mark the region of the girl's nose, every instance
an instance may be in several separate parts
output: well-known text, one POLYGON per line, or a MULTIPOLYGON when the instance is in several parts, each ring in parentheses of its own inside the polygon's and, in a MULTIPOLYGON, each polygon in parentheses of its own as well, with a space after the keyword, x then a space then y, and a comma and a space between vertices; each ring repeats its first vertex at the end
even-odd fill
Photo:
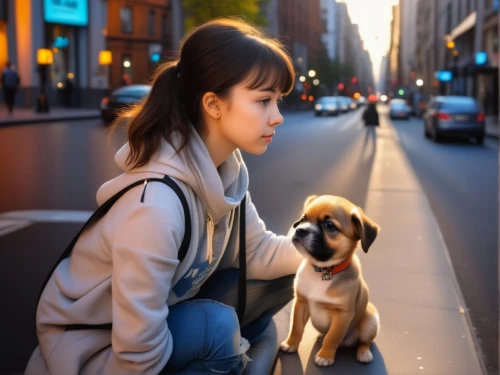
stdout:
POLYGON ((284 119, 278 109, 277 109, 273 115, 271 116, 269 124, 272 126, 277 126, 283 123, 284 119))

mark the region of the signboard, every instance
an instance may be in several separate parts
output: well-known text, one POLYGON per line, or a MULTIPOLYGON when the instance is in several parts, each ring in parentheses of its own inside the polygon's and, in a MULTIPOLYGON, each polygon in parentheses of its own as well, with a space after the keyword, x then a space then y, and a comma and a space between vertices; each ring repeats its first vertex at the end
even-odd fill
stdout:
POLYGON ((453 77, 453 75, 451 71, 444 70, 442 71, 438 71, 435 73, 435 77, 438 81, 445 82, 451 81, 453 77))
POLYGON ((44 21, 50 23, 78 26, 88 26, 88 0, 44 0, 43 5, 44 21))

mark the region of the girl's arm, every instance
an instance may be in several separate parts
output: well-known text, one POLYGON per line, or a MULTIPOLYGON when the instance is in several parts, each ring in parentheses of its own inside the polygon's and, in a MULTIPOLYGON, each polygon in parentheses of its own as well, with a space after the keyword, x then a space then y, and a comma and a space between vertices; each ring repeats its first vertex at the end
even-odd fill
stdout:
POLYGON ((291 240, 291 237, 281 235, 279 236, 270 231, 266 230, 265 224, 259 217, 256 209, 250 198, 250 194, 247 192, 246 221, 246 242, 247 264, 247 279, 255 279, 268 280, 292 274, 295 274, 303 258, 296 250, 291 240))
POLYGON ((171 334, 167 326, 168 307, 166 303, 178 262, 177 255, 185 231, 177 223, 184 223, 184 216, 180 202, 173 192, 172 202, 178 202, 178 207, 171 208, 159 207, 148 204, 139 204, 119 226, 112 245, 112 343, 113 351, 107 363, 104 373, 115 374, 148 374, 159 373, 167 362, 171 354, 173 346, 171 334))

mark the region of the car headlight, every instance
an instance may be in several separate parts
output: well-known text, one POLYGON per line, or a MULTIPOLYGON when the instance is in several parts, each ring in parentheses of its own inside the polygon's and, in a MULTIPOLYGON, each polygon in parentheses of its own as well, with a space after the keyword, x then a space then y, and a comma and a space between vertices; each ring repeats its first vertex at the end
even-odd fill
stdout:
POLYGON ((332 104, 330 104, 325 107, 329 110, 336 110, 337 108, 337 106, 332 104))
POLYGON ((316 104, 315 107, 316 110, 322 110, 322 105, 320 104, 316 104))

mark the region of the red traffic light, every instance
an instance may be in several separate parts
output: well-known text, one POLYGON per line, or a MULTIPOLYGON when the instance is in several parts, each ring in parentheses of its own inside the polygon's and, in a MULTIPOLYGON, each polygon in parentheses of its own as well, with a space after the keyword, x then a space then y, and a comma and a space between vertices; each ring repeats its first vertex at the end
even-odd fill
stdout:
POLYGON ((357 81, 357 77, 353 77, 351 80, 351 81, 353 84, 357 83, 358 79, 357 81))
POLYGON ((338 89, 340 90, 344 90, 344 86, 345 87, 343 83, 339 83, 338 85, 338 89))

